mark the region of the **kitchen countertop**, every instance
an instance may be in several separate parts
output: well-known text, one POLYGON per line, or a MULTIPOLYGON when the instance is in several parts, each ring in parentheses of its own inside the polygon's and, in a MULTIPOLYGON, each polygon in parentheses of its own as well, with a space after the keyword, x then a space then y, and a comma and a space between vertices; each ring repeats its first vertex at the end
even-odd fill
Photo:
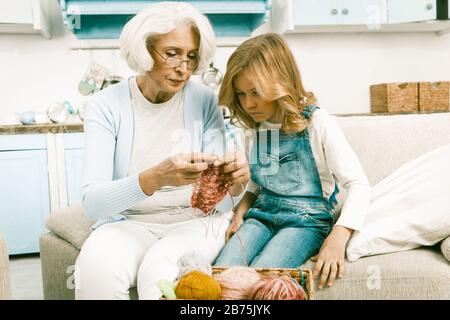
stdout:
POLYGON ((52 124, 54 123, 45 123, 43 124, 38 124, 24 125, 20 124, 12 125, 0 125, 0 135, 26 134, 36 134, 59 133, 68 133, 83 132, 83 123, 52 124))
MULTIPOLYGON (((0 135, 23 134, 35 134, 58 133, 70 133, 83 132, 83 123, 74 123, 60 124, 46 123, 44 124, 40 124, 24 125, 20 124, 12 125, 0 125, 0 135)), ((450 112, 450 111, 418 111, 420 112, 402 113, 367 113, 339 114, 335 114, 335 116, 343 117, 360 116, 381 116, 394 115, 417 114, 442 113, 446 113, 450 112)))

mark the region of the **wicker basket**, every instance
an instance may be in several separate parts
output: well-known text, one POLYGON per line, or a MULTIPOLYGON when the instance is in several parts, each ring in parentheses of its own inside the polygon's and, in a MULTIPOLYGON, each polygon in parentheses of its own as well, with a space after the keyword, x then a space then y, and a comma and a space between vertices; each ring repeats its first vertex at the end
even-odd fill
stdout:
POLYGON ((418 103, 419 99, 418 92, 418 82, 411 82, 409 83, 391 83, 379 84, 370 86, 371 112, 376 113, 391 113, 414 112, 418 112, 418 103))
POLYGON ((419 85, 419 111, 450 111, 450 95, 449 97, 450 89, 450 82, 420 82, 419 85))
MULTIPOLYGON (((314 300, 314 279, 311 270, 307 269, 283 268, 254 268, 257 272, 263 275, 273 275, 278 276, 287 275, 291 277, 296 280, 300 284, 301 284, 305 291, 307 300, 314 300)), ((212 267, 213 275, 217 274, 227 269, 223 267, 212 267)))

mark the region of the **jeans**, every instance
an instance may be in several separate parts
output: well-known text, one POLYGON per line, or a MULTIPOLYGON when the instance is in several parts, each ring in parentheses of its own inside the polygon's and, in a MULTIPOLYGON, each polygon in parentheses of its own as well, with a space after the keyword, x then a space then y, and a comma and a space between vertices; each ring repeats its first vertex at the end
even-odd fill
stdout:
POLYGON ((244 223, 225 245, 215 262, 215 265, 224 267, 237 266, 248 266, 260 268, 296 268, 300 266, 319 251, 323 242, 331 230, 333 223, 333 216, 325 203, 320 201, 286 200, 276 197, 269 199, 267 197, 262 199, 258 198, 254 206, 246 213, 244 223))

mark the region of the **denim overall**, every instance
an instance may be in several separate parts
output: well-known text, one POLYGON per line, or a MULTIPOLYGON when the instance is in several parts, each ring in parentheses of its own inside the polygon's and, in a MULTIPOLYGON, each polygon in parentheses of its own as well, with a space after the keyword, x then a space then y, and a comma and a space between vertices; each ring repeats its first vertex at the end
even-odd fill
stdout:
MULTIPOLYGON (((260 186, 260 192, 253 206, 244 217, 244 222, 239 229, 226 244, 216 260, 215 264, 221 266, 231 266, 242 265, 254 267, 275 268, 295 268, 300 266, 307 260, 318 252, 323 242, 331 230, 333 223, 332 208, 335 202, 335 196, 337 189, 329 199, 324 198, 319 175, 310 144, 308 132, 306 128, 302 133, 286 134, 279 130, 259 130, 255 141, 253 145, 249 162, 252 180, 260 186)), ((303 112, 304 116, 308 119, 317 106, 307 106, 303 112)))

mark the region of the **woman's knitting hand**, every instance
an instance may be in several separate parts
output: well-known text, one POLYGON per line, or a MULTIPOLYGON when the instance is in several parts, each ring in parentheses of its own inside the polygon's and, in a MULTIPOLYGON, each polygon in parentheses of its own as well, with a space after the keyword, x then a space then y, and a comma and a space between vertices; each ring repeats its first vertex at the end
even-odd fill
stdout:
POLYGON ((325 283, 331 288, 336 277, 342 278, 344 274, 345 264, 345 250, 347 242, 353 230, 336 224, 333 229, 324 242, 318 254, 310 259, 316 263, 313 272, 314 279, 321 273, 320 279, 317 288, 322 289, 325 283))
POLYGON ((219 159, 214 162, 214 165, 219 166, 224 164, 223 168, 223 172, 228 176, 232 184, 230 188, 231 193, 233 196, 237 196, 241 194, 245 189, 248 182, 250 178, 250 172, 248 163, 245 154, 241 152, 232 152, 225 155, 224 159, 219 159))
POLYGON ((139 174, 139 180, 142 191, 147 195, 151 195, 158 189, 165 186, 180 186, 194 183, 198 179, 200 178, 202 172, 208 168, 208 163, 213 163, 217 158, 216 156, 203 153, 188 153, 184 154, 177 154, 164 160, 157 165, 139 174))

